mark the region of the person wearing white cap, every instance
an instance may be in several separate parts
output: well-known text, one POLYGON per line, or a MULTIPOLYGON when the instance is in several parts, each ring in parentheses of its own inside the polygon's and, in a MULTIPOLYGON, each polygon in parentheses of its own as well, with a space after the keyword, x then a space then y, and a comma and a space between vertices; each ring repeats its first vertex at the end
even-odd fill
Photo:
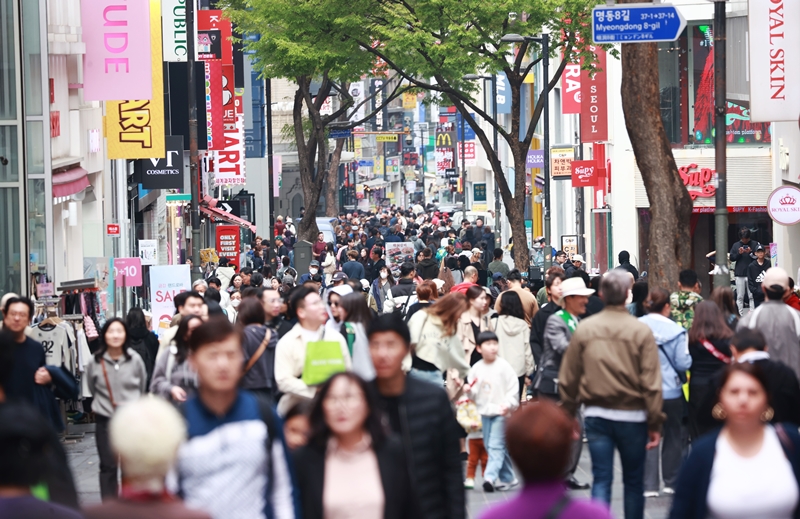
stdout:
MULTIPOLYGON (((544 345, 541 363, 534 380, 534 387, 539 394, 559 401, 558 386, 558 376, 563 356, 577 327, 580 320, 579 316, 585 313, 589 295, 594 294, 595 290, 586 287, 582 278, 575 277, 564 280, 561 284, 562 294, 558 304, 563 308, 550 316, 547 321, 544 334, 544 345)), ((583 442, 579 439, 573 446, 571 458, 571 463, 567 472, 567 485, 573 489, 587 489, 590 485, 579 483, 574 477, 574 472, 577 467, 583 442)), ((579 413, 577 413, 578 422, 582 429, 582 421, 579 413)))
POLYGON ((575 254, 572 258, 570 264, 565 264, 565 272, 567 277, 570 279, 576 270, 581 270, 583 266, 584 262, 584 258, 579 254, 575 254))
POLYGON ((747 328, 759 330, 765 337, 771 359, 786 364, 800 377, 800 313, 784 303, 784 298, 789 290, 789 277, 787 272, 779 267, 774 267, 767 270, 763 276, 761 287, 766 300, 754 310, 739 320, 737 331, 747 328))

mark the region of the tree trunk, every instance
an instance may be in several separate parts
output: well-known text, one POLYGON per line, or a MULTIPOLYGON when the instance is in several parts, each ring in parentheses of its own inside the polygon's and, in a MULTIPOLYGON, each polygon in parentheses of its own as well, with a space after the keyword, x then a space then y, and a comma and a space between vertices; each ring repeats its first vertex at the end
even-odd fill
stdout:
MULTIPOLYGON (((660 107, 658 49, 655 43, 622 44, 622 79, 621 94, 626 126, 649 199, 651 213, 648 278, 650 287, 660 287, 672 291, 677 287, 679 272, 691 265, 691 245, 690 222, 692 210, 692 200, 680 177, 662 121, 660 107)), ((632 3, 627 0, 620 3, 632 3)))
MULTIPOLYGON (((300 86, 295 95, 293 110, 293 121, 295 128, 295 135, 297 146, 298 161, 301 184, 305 206, 305 215, 297 225, 298 239, 314 242, 319 231, 316 222, 316 213, 321 192, 321 184, 317 182, 314 176, 315 167, 316 146, 310 145, 313 140, 313 129, 311 138, 307 143, 303 129, 303 94, 300 86)), ((298 78, 298 84, 301 85, 302 78, 298 78)))
POLYGON ((525 223, 526 181, 526 171, 525 167, 527 150, 523 143, 516 143, 515 147, 511 149, 515 169, 514 196, 504 201, 511 226, 513 241, 513 255, 515 267, 524 273, 528 271, 530 264, 530 251, 525 223))
POLYGON ((326 216, 330 217, 334 217, 338 216, 338 209, 339 195, 341 187, 338 183, 339 176, 338 171, 341 159, 341 155, 346 141, 345 139, 337 139, 328 168, 327 189, 325 189, 326 209, 326 216))

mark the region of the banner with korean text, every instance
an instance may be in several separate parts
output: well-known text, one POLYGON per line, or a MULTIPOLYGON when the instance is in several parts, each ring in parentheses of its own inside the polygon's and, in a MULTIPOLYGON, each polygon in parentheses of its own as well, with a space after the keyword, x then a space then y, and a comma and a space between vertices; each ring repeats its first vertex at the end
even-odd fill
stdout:
MULTIPOLYGON (((152 96, 134 98, 118 97, 114 99, 135 99, 126 101, 110 101, 106 103, 106 114, 105 119, 108 159, 144 159, 165 157, 165 142, 163 80, 161 37, 161 32, 155 29, 149 33, 150 41, 147 48, 150 53, 148 60, 148 78, 151 82, 150 89, 152 96)), ((158 27, 160 23, 160 0, 150 0, 150 26, 158 27)))
MULTIPOLYGON (((81 11, 82 37, 86 49, 83 58, 83 96, 86 101, 105 101, 127 99, 152 99, 151 42, 151 13, 153 2, 142 1, 124 2, 117 0, 80 0, 81 11)), ((160 2, 155 2, 155 12, 158 23, 153 25, 160 38, 160 2)), ((159 48, 158 59, 160 65, 161 53, 159 48)))

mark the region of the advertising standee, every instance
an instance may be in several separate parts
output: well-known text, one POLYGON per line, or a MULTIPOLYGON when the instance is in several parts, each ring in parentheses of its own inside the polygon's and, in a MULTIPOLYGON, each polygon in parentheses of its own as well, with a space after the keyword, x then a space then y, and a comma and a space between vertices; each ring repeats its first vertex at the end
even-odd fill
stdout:
POLYGON ((170 328, 170 323, 175 312, 174 297, 180 293, 191 290, 191 278, 189 265, 170 265, 168 266, 154 266, 150 268, 150 285, 152 320, 153 330, 160 336, 170 328))
POLYGON ((238 272, 240 265, 240 227, 233 225, 216 225, 216 248, 217 254, 220 258, 224 257, 229 259, 230 264, 235 266, 238 272))

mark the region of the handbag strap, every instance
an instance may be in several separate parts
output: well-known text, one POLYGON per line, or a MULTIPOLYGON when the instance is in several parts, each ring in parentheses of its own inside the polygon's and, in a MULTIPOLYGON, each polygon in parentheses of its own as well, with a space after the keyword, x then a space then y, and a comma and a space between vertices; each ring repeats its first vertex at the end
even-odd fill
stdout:
POLYGON ((108 377, 105 359, 101 357, 100 361, 101 363, 104 379, 108 390, 109 396, 113 409, 116 409, 117 405, 114 399, 112 389, 108 377))
POLYGON ((568 494, 564 494, 548 511, 543 517, 542 519, 557 519, 571 502, 571 498, 568 494))
POLYGON ((263 354, 271 338, 271 331, 267 326, 266 331, 264 338, 257 349, 249 360, 245 368, 243 375, 247 373, 255 364, 260 358, 263 354))
POLYGON ((666 351, 661 344, 658 344, 657 346, 659 350, 663 353, 667 360, 670 366, 676 374, 676 375, 680 377, 680 373, 677 369, 672 361, 666 351))
POLYGON ((710 353, 716 358, 726 364, 730 364, 732 359, 721 352, 710 342, 706 339, 702 339, 701 343, 709 353, 710 353))

